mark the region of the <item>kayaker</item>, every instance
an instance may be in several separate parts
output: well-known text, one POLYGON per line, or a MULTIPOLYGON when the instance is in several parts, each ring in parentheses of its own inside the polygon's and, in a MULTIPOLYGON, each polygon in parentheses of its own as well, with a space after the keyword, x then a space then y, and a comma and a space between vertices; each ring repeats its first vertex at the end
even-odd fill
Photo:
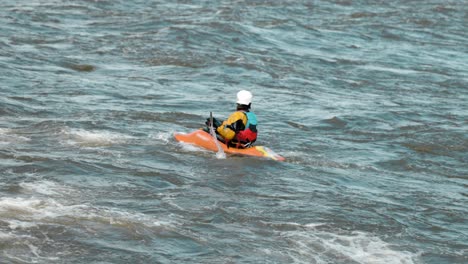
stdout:
MULTIPOLYGON (((221 123, 217 120, 213 118, 213 125, 218 135, 218 139, 224 143, 229 147, 242 148, 246 148, 251 147, 257 138, 257 119, 255 114, 250 111, 252 98, 253 97, 251 92, 244 90, 242 90, 237 93, 237 106, 236 111, 229 116, 225 121, 221 123)), ((206 123, 209 128, 210 125, 209 118, 206 123)))

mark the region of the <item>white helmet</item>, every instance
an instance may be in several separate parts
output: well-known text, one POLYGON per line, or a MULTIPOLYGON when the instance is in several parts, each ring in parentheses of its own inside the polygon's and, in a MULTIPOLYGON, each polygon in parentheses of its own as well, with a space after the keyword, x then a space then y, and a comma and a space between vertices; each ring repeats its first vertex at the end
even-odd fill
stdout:
POLYGON ((244 90, 242 90, 237 93, 237 104, 245 105, 249 105, 251 102, 253 97, 251 92, 244 90))

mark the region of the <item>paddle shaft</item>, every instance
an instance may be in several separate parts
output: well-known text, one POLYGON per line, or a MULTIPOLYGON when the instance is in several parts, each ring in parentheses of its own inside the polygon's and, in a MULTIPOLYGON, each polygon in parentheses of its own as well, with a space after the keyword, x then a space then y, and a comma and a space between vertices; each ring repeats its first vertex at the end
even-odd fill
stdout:
POLYGON ((219 158, 224 158, 226 157, 224 152, 222 148, 219 144, 213 125, 213 119, 212 112, 210 112, 210 133, 213 138, 214 141, 218 149, 218 151, 216 155, 219 158))

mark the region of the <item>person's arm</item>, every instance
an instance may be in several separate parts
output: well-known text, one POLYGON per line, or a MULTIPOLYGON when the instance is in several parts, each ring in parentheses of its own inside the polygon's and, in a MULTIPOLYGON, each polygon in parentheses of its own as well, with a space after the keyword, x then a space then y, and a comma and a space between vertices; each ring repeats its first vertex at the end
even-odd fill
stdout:
POLYGON ((244 129, 247 122, 247 118, 245 114, 241 111, 237 111, 230 115, 228 119, 223 122, 216 130, 223 138, 227 140, 231 140, 235 137, 236 133, 244 129))

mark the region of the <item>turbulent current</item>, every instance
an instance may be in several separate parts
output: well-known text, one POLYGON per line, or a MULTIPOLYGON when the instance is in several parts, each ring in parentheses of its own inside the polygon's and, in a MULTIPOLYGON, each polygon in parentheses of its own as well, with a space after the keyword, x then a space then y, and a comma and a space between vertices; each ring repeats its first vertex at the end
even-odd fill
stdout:
POLYGON ((468 2, 464 0, 389 1, 353 0, 229 0, 211 1, 197 0, 151 1, 142 0, 0 0, 0 264, 33 263, 382 263, 424 263, 439 264, 468 263, 468 2), (245 88, 254 94, 252 109, 259 119, 257 145, 266 146, 286 158, 284 162, 230 155, 218 160, 215 153, 175 141, 172 134, 200 129, 211 111, 220 120, 235 110, 235 94, 245 88))

